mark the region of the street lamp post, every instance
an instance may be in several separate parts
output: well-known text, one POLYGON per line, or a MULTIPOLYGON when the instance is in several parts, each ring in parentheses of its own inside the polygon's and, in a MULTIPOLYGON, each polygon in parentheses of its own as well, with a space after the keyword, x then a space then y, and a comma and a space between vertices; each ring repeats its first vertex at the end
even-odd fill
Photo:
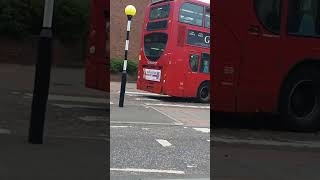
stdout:
POLYGON ((126 86, 127 72, 127 59, 129 44, 129 38, 131 23, 132 18, 136 13, 136 8, 132 5, 128 5, 125 9, 125 13, 128 19, 127 26, 126 42, 125 47, 125 56, 123 64, 123 69, 122 73, 121 86, 119 102, 119 107, 123 107, 124 102, 125 90, 126 86))
POLYGON ((54 5, 54 0, 45 0, 44 14, 42 31, 41 31, 38 44, 38 51, 36 68, 34 86, 32 106, 31 113, 31 117, 29 131, 29 143, 36 144, 43 144, 43 135, 46 109, 48 97, 52 58, 52 21, 54 5))

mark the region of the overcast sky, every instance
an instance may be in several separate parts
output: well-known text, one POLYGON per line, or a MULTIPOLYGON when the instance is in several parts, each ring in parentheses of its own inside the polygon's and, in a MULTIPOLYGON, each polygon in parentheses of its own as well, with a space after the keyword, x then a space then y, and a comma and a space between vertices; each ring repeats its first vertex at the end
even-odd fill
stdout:
POLYGON ((210 3, 210 0, 198 0, 201 1, 205 2, 210 3))

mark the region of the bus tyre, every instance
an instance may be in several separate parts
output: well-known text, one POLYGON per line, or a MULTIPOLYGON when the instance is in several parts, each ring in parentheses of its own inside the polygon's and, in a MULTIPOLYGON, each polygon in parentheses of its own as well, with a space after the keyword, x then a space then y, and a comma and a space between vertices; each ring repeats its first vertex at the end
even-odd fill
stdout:
POLYGON ((280 112, 284 121, 286 126, 291 130, 298 131, 315 131, 319 129, 320 121, 320 73, 317 69, 313 68, 303 68, 296 71, 289 77, 284 85, 281 97, 280 104, 280 112))
POLYGON ((199 102, 204 103, 208 103, 210 99, 210 90, 209 83, 207 82, 205 82, 201 84, 198 89, 197 98, 199 102))

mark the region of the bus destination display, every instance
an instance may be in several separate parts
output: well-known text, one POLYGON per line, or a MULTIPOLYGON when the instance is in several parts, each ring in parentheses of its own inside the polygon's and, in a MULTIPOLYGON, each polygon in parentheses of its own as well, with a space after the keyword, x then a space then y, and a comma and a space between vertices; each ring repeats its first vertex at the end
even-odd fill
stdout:
POLYGON ((210 33, 207 33, 199 31, 192 30, 188 30, 187 43, 187 44, 191 45, 198 46, 206 48, 210 48, 210 33))

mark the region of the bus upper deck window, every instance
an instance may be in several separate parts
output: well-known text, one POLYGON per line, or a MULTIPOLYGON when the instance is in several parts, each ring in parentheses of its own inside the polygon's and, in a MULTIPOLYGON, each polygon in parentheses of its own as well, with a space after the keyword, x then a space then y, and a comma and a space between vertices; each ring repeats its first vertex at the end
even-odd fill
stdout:
POLYGON ((170 5, 168 4, 164 5, 151 8, 151 9, 149 17, 150 20, 162 19, 167 18, 169 17, 170 7, 170 5))
POLYGON ((185 23, 194 25, 199 26, 203 26, 203 10, 204 12, 203 6, 198 5, 190 3, 184 3, 181 7, 179 17, 179 21, 185 23))
POLYGON ((210 7, 206 7, 205 10, 205 26, 206 28, 210 28, 210 7))

